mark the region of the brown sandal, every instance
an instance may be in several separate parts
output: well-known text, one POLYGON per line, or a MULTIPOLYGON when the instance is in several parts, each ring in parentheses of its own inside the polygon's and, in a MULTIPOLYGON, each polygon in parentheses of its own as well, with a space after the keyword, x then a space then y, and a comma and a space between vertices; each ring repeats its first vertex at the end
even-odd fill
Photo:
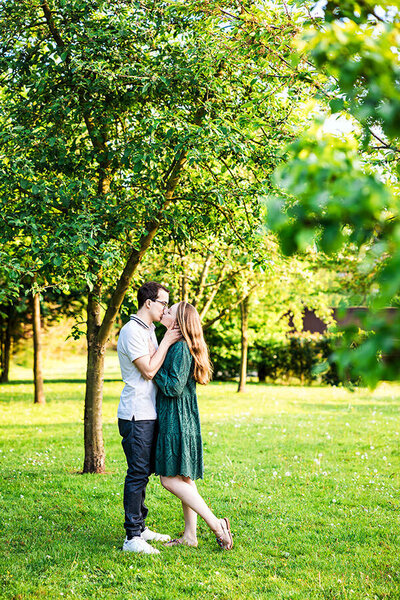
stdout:
POLYGON ((220 520, 220 522, 223 532, 223 536, 219 537, 216 536, 216 540, 221 549, 227 550, 231 550, 233 546, 233 540, 230 528, 229 518, 224 518, 220 520))

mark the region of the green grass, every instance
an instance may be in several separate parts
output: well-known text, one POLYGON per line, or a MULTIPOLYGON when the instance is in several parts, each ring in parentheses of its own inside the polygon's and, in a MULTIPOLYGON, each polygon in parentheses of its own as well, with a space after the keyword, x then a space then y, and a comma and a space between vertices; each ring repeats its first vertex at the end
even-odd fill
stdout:
MULTIPOLYGON (((399 490, 400 386, 384 384, 372 393, 362 389, 354 393, 340 389, 250 385, 246 394, 236 395, 234 384, 213 384, 199 390, 204 446, 205 478, 198 488, 217 515, 230 517, 235 543, 233 552, 221 552, 204 523, 199 521, 199 548, 162 548, 159 556, 124 555, 120 550, 124 535, 122 501, 125 461, 116 424, 116 412, 121 383, 115 379, 117 371, 114 356, 107 361, 104 407, 104 433, 107 456, 107 475, 86 477, 79 474, 83 462, 82 427, 84 382, 82 364, 53 365, 47 369, 46 407, 33 406, 29 371, 14 366, 13 374, 21 382, 0 386, 0 598, 28 600, 36 598, 129 598, 154 600, 188 598, 223 599, 396 599, 400 598, 399 490)), ((183 525, 179 501, 164 490, 153 476, 148 487, 149 525, 177 537, 183 525)))

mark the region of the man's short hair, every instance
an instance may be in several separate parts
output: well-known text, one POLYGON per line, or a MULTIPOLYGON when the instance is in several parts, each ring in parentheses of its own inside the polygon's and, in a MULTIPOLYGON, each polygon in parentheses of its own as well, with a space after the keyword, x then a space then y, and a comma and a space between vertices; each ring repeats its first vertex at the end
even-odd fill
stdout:
POLYGON ((147 282, 142 285, 138 290, 137 294, 138 308, 139 310, 143 306, 147 299, 154 301, 157 299, 159 291, 164 289, 168 294, 170 290, 164 286, 156 282, 152 281, 151 282, 147 282))

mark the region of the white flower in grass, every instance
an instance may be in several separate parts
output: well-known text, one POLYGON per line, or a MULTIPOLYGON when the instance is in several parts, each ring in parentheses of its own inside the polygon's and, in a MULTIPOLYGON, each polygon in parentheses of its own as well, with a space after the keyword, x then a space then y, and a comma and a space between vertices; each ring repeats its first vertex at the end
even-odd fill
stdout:
POLYGON ((272 476, 275 477, 276 477, 278 473, 276 473, 278 472, 274 470, 272 473, 272 476))
POLYGON ((287 471, 286 473, 285 471, 285 476, 290 477, 291 476, 291 472, 287 471))
POLYGON ((383 456, 382 460, 385 461, 387 461, 387 457, 385 456, 383 456))
POLYGON ((336 503, 336 499, 334 497, 332 500, 332 503, 336 503))

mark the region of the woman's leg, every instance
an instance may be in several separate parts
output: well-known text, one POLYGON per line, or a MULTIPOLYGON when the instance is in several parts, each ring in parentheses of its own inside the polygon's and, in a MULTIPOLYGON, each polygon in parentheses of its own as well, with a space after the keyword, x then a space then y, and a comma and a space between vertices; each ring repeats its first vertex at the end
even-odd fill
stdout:
MULTIPOLYGON (((202 517, 217 537, 224 537, 224 531, 220 520, 214 515, 198 492, 196 486, 191 485, 180 476, 170 477, 161 476, 160 479, 163 486, 169 491, 175 495, 190 509, 202 517)), ((185 531, 186 529, 186 521, 185 523, 185 531)))
MULTIPOLYGON (((181 540, 189 545, 193 546, 197 546, 197 513, 190 508, 186 503, 182 501, 182 505, 184 517, 185 525, 185 529, 181 540)), ((196 483, 188 477, 182 477, 184 481, 190 485, 197 491, 196 483)))
POLYGON ((180 539, 185 542, 189 545, 193 546, 197 546, 197 513, 193 510, 186 504, 182 501, 183 514, 184 514, 185 527, 183 535, 180 539))

